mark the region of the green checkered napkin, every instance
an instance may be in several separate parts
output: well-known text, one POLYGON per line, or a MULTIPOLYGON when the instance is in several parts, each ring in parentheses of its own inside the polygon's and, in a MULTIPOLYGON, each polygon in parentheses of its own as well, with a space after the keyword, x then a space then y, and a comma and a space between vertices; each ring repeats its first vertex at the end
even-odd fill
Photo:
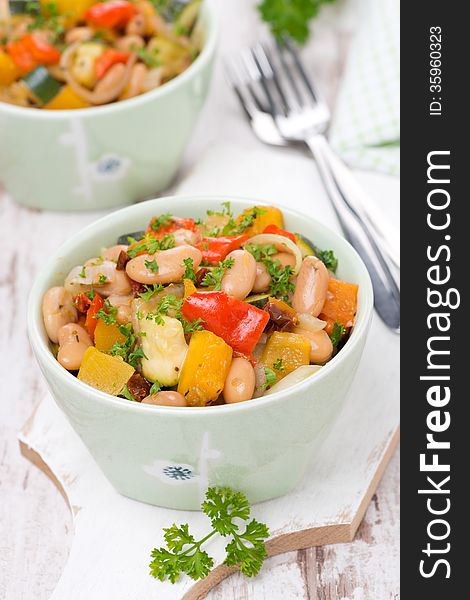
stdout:
POLYGON ((399 174, 400 156, 399 93, 399 0, 365 0, 363 13, 357 33, 352 43, 335 110, 329 137, 333 147, 350 166, 364 169, 373 170, 395 175, 399 174))

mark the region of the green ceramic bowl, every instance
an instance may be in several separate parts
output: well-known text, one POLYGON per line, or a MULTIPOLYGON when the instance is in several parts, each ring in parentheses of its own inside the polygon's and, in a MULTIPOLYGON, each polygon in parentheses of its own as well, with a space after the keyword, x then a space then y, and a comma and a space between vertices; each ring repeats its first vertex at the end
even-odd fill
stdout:
POLYGON ((169 185, 179 167, 182 156, 208 91, 216 45, 217 30, 213 8, 205 1, 201 14, 201 24, 205 37, 205 45, 200 55, 186 71, 160 88, 135 98, 103 106, 76 110, 54 111, 17 107, 0 102, 0 179, 14 200, 28 206, 49 210, 97 210, 126 205, 155 195, 169 185))
MULTIPOLYGON (((341 352, 316 374, 288 389, 265 397, 238 404, 199 408, 173 408, 138 404, 103 393, 83 383, 61 367, 50 351, 41 315, 42 296, 49 287, 62 284, 70 269, 98 252, 101 247, 115 244, 118 235, 142 229, 152 216, 170 211, 178 216, 204 217, 206 209, 217 210, 229 198, 171 197, 141 203, 113 213, 89 226, 73 237, 58 250, 36 279, 29 297, 28 328, 31 345, 55 399, 108 479, 120 493, 135 499, 162 506, 181 509, 197 509, 208 485, 226 485, 245 492, 253 503, 286 494, 301 480, 319 445, 337 416, 358 365, 369 328, 373 304, 373 294, 369 275, 359 256, 345 240, 308 216, 283 208, 287 229, 302 233, 321 247, 333 249, 339 258, 338 276, 359 284, 357 323, 349 340, 341 352)), ((251 200, 235 200, 230 199, 235 212, 262 202, 251 200)))

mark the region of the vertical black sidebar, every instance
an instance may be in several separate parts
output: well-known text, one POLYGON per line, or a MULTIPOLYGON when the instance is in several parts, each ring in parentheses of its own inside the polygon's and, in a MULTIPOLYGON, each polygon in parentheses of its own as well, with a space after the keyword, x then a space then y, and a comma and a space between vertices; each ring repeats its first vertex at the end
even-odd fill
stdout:
POLYGON ((470 448, 469 410, 470 396, 465 375, 470 374, 470 350, 467 285, 470 274, 470 126, 468 112, 470 89, 468 64, 470 31, 460 3, 428 1, 419 3, 402 3, 401 29, 402 33, 401 138, 402 282, 401 387, 402 419, 401 591, 403 600, 451 600, 468 596, 465 583, 470 569, 468 555, 462 548, 470 542, 468 487, 470 448))

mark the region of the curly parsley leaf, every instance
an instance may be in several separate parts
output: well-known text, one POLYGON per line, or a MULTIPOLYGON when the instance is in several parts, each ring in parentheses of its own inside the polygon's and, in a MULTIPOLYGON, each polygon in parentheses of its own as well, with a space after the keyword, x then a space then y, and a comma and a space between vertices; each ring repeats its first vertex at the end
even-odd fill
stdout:
POLYGON ((218 266, 211 269, 204 277, 201 282, 201 286, 208 287, 213 287, 214 290, 217 291, 221 289, 222 279, 226 271, 227 270, 233 267, 234 263, 235 262, 233 258, 229 258, 220 262, 218 266))
POLYGON ((184 279, 188 279, 191 280, 194 284, 196 281, 196 272, 195 274, 193 259, 189 257, 185 259, 184 258, 183 263, 185 267, 185 271, 183 275, 183 281, 184 279))
POLYGON ((331 333, 330 336, 331 342, 332 340, 333 347, 337 347, 339 343, 344 336, 346 332, 346 329, 344 324, 340 324, 336 322, 335 322, 331 333))
POLYGON ((269 26, 273 34, 278 38, 288 36, 300 44, 304 44, 309 39, 309 25, 311 20, 316 17, 322 5, 333 2, 335 0, 262 0, 258 5, 258 9, 263 19, 269 26))
POLYGON ((161 391, 162 387, 162 386, 159 381, 155 381, 152 385, 149 391, 149 395, 152 395, 157 393, 161 391))
POLYGON ((151 272, 156 274, 157 273, 159 268, 157 263, 155 259, 154 259, 151 261, 145 260, 144 263, 145 267, 151 271, 151 272))
POLYGON ((107 298, 104 303, 104 307, 101 308, 94 316, 95 319, 99 319, 103 321, 106 325, 116 324, 117 307, 111 305, 107 298))
POLYGON ((279 372, 283 372, 285 371, 285 367, 283 363, 283 359, 282 358, 278 358, 273 364, 273 369, 279 371, 279 372))
POLYGON ((240 565, 240 569, 246 576, 253 576, 257 574, 267 554, 264 541, 269 537, 269 531, 266 525, 250 518, 250 508, 245 495, 227 488, 208 488, 206 498, 201 507, 203 511, 211 520, 212 530, 198 541, 189 531, 189 526, 185 524, 179 526, 175 524, 163 530, 166 547, 156 548, 151 552, 150 574, 161 581, 168 579, 174 584, 183 572, 194 580, 201 579, 207 576, 214 564, 213 560, 202 547, 204 543, 216 534, 233 537, 225 547, 226 553, 225 564, 232 566, 240 565), (246 523, 243 531, 239 531, 243 523, 246 523))
POLYGON ((164 290, 164 286, 160 284, 153 284, 149 286, 144 284, 145 292, 141 292, 137 295, 147 302, 155 295, 160 292, 164 290))
POLYGON ((269 389, 272 385, 276 383, 277 379, 276 373, 270 368, 268 367, 264 367, 265 379, 265 381, 262 386, 263 391, 269 389))
POLYGON ((338 265, 338 260, 333 251, 331 250, 321 250, 315 247, 314 250, 316 255, 325 265, 329 270, 335 273, 338 265))

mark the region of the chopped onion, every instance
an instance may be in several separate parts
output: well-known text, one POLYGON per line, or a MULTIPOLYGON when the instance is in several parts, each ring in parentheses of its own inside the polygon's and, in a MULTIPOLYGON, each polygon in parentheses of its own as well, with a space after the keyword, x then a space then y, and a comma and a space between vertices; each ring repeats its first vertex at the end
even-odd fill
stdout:
POLYGON ((302 258, 301 251, 295 243, 287 237, 279 235, 265 233, 267 234, 259 234, 251 238, 245 242, 244 246, 248 244, 263 245, 274 245, 279 252, 286 252, 295 256, 295 265, 293 268, 293 274, 297 275, 300 270, 302 262, 302 258))
POLYGON ((326 321, 321 320, 307 313, 300 313, 297 315, 298 321, 298 327, 299 327, 305 330, 315 332, 323 329, 327 325, 326 321))
POLYGON ((277 383, 271 388, 264 393, 264 395, 269 395, 277 392, 282 391, 293 386, 318 372, 323 366, 317 365, 303 365, 287 375, 277 383))
POLYGON ((111 282, 115 279, 116 266, 115 262, 105 260, 98 264, 79 265, 73 268, 67 276, 65 280, 64 287, 73 294, 79 293, 85 289, 93 285, 94 286, 104 285, 99 280, 101 275, 106 277, 106 284, 111 282))

